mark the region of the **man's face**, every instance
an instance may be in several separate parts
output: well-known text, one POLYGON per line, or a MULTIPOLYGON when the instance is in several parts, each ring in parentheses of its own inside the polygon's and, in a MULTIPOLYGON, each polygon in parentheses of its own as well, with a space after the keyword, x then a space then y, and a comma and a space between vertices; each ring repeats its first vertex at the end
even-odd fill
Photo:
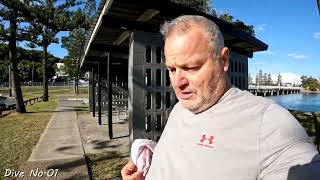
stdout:
POLYGON ((208 43, 208 39, 206 35, 202 33, 201 29, 193 26, 189 32, 180 34, 179 32, 173 32, 166 38, 164 51, 166 59, 166 65, 169 71, 170 79, 174 90, 177 97, 184 107, 194 113, 202 112, 212 106, 221 96, 217 97, 217 91, 220 91, 219 82, 223 75, 223 65, 215 61, 219 57, 215 57, 208 43))

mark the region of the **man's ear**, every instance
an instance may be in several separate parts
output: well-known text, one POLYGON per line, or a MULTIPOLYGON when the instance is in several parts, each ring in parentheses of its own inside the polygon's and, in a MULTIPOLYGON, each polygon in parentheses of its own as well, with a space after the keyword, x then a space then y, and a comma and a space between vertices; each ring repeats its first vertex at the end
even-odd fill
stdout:
POLYGON ((224 47, 221 51, 220 57, 221 57, 223 65, 223 69, 225 73, 226 72, 228 71, 229 63, 229 49, 226 47, 224 47))

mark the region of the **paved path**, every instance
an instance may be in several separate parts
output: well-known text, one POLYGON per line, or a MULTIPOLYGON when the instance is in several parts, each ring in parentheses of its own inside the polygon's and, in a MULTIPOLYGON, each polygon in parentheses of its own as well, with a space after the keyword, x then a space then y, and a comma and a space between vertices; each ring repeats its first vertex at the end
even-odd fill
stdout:
MULTIPOLYGON (((116 115, 113 118, 113 126, 114 138, 110 139, 108 136, 107 113, 102 118, 102 125, 98 125, 98 121, 97 117, 92 117, 92 114, 84 113, 77 114, 72 108, 76 106, 86 106, 86 98, 74 98, 58 97, 58 105, 49 122, 33 151, 28 161, 21 166, 19 170, 25 172, 25 176, 21 179, 89 179, 89 175, 85 155, 92 154, 107 153, 111 151, 116 151, 121 153, 124 157, 128 158, 129 154, 129 129, 127 120, 123 117, 116 115), (48 176, 57 171, 57 176, 48 176), (46 172, 50 174, 41 175, 41 172, 46 172)), ((119 176, 112 179, 121 179, 119 176)))
POLYGON ((35 179, 34 173, 30 178, 29 174, 32 170, 35 171, 38 169, 42 171, 50 173, 41 177, 41 179, 89 179, 88 170, 86 164, 79 128, 77 120, 77 114, 73 111, 73 107, 76 106, 82 105, 83 101, 69 101, 64 97, 59 97, 58 105, 55 112, 53 114, 49 123, 41 136, 30 157, 27 163, 24 164, 19 168, 26 173, 24 179, 35 179), (57 169, 57 176, 47 176, 57 169))

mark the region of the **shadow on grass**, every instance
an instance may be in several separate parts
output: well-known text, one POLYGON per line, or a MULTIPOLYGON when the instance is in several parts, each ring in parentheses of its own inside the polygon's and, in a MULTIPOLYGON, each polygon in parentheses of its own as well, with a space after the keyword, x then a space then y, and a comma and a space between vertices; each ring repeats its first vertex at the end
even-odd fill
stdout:
POLYGON ((101 154, 88 155, 87 157, 87 161, 89 169, 89 173, 90 173, 92 179, 112 179, 121 177, 121 176, 120 172, 123 166, 127 163, 127 159, 125 159, 129 156, 120 153, 116 151, 108 151, 110 152, 99 153, 101 154))
POLYGON ((79 167, 78 166, 86 165, 86 163, 84 159, 76 159, 78 160, 74 160, 69 162, 65 162, 65 161, 50 165, 47 169, 59 169, 59 171, 63 171, 68 172, 72 170, 72 169, 69 168, 79 167))
POLYGON ((113 148, 117 148, 121 146, 120 144, 111 144, 111 140, 94 140, 90 142, 93 146, 94 149, 98 149, 113 148))

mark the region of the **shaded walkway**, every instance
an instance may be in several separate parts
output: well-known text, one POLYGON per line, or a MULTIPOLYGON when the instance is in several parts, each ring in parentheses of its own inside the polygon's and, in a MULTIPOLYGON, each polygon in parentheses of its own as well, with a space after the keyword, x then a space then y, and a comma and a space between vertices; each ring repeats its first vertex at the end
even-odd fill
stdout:
POLYGON ((20 170, 25 172, 25 177, 22 179, 35 179, 34 173, 30 178, 29 173, 38 169, 46 172, 51 169, 57 170, 57 176, 42 175, 41 179, 89 179, 88 171, 84 154, 77 118, 77 114, 73 111, 73 107, 80 105, 84 102, 80 101, 70 101, 65 97, 58 97, 58 105, 49 122, 33 151, 28 161, 20 167, 20 170))

